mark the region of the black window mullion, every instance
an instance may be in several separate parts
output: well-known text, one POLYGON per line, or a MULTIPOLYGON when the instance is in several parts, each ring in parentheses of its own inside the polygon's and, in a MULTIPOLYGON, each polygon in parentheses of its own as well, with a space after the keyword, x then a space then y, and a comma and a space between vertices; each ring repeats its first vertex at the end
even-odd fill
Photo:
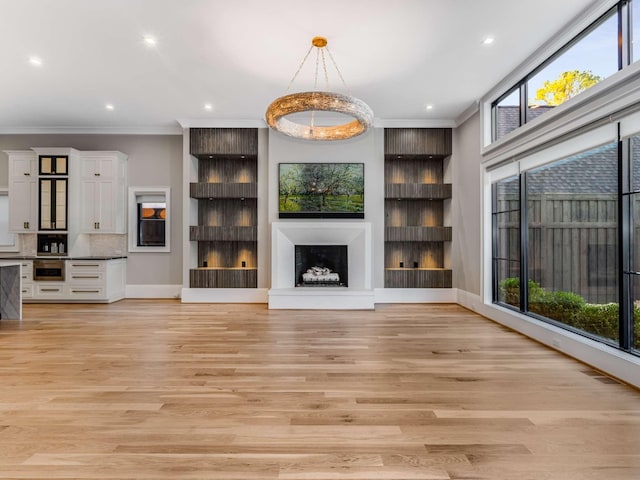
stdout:
POLYGON ((520 212, 520 230, 519 234, 520 238, 520 310, 524 312, 528 311, 528 209, 526 183, 526 172, 520 175, 520 190, 519 194, 520 212))
POLYGON ((492 193, 491 191, 492 199, 492 298, 493 302, 498 302, 499 298, 499 291, 498 268, 497 266, 498 260, 496 259, 498 250, 497 241, 498 243, 498 236, 497 217, 495 213, 497 209, 497 202, 498 204, 497 196, 498 184, 494 183, 492 186, 492 193))
POLYGON ((527 121, 528 111, 528 88, 527 81, 523 81, 520 85, 520 102, 519 100, 520 108, 520 126, 525 125, 527 121))
POLYGON ((628 1, 621 1, 618 5, 618 70, 621 70, 632 63, 632 44, 631 31, 632 24, 631 13, 631 9, 628 1))
POLYGON ((631 154, 630 155, 631 140, 625 139, 618 142, 618 176, 619 190, 618 213, 619 220, 618 225, 619 257, 618 261, 619 273, 619 347, 624 350, 630 350, 632 345, 632 332, 633 312, 631 307, 633 303, 632 292, 632 277, 629 273, 632 269, 632 256, 633 234, 631 210, 632 195, 625 194, 632 184, 630 176, 631 154))

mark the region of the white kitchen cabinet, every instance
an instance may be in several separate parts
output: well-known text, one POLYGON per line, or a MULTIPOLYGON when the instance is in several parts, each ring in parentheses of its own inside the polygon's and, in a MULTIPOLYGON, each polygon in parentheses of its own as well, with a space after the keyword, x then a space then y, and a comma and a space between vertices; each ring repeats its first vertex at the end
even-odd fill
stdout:
POLYGON ((9 231, 13 233, 28 233, 37 231, 37 212, 38 198, 37 193, 38 183, 38 176, 37 153, 25 151, 6 151, 9 159, 9 231))
POLYGON ((81 177, 80 182, 80 199, 81 203, 80 216, 80 233, 98 233, 123 234, 127 232, 126 217, 126 186, 127 156, 119 152, 82 152, 80 160, 81 177))

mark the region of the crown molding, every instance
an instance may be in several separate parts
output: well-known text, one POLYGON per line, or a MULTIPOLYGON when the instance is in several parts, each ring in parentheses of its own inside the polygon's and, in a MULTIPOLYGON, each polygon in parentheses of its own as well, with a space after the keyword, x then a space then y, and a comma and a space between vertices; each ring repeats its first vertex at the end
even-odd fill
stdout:
POLYGON ((8 135, 27 134, 39 135, 54 134, 60 135, 71 134, 89 134, 112 135, 182 135, 182 129, 178 126, 167 126, 163 127, 0 127, 0 134, 8 135))
POLYGON ((267 128, 267 125, 264 119, 246 119, 224 118, 198 119, 180 118, 177 121, 183 129, 190 128, 267 128))
POLYGON ((384 119, 376 118, 374 121, 374 127, 379 128, 454 128, 457 126, 455 121, 447 119, 384 119))

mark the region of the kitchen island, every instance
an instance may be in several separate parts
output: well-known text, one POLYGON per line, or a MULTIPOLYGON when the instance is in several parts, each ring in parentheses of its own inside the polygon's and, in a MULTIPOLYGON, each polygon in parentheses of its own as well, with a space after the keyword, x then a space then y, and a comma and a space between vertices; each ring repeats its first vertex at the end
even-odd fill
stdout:
POLYGON ((0 319, 22 319, 21 273, 21 264, 17 262, 13 263, 9 262, 0 262, 0 319))

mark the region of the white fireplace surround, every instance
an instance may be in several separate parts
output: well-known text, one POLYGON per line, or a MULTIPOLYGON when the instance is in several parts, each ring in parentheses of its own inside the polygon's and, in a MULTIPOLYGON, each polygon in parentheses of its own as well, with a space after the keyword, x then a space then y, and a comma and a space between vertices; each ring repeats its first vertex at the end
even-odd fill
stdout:
POLYGON ((372 287, 372 249, 371 226, 370 222, 313 221, 272 222, 272 280, 269 292, 269 308, 282 309, 374 309, 375 297, 372 287), (349 287, 295 287, 295 245, 347 245, 349 281, 349 287))

